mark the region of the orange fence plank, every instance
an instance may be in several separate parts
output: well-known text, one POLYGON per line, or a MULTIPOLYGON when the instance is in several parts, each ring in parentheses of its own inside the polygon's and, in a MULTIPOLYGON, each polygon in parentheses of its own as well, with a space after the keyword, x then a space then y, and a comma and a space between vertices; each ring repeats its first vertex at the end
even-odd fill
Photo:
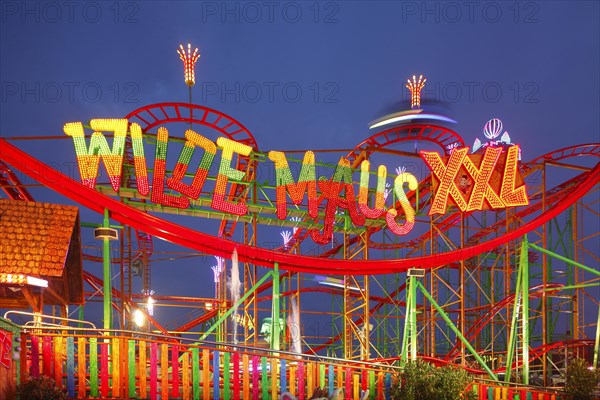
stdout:
POLYGON ((381 370, 379 373, 378 371, 377 386, 377 399, 381 400, 384 399, 385 394, 384 391, 384 374, 381 370))
POLYGON ((147 369, 146 360, 146 341, 138 341, 138 350, 139 354, 138 359, 138 366, 139 390, 140 398, 145 399, 147 396, 147 378, 146 367, 147 369))
POLYGON ((270 360, 271 374, 271 395, 273 399, 278 398, 278 389, 279 391, 278 382, 278 376, 279 376, 278 372, 279 360, 274 358, 270 360))
POLYGON ((183 400, 190 400, 190 379, 189 356, 189 352, 184 351, 182 358, 182 394, 183 400))
POLYGON ((62 389, 64 387, 63 382, 63 361, 62 357, 63 353, 63 342, 62 337, 54 337, 53 341, 54 349, 53 348, 54 356, 54 377, 56 386, 62 389))
POLYGON ((120 355, 120 340, 117 338, 112 338, 112 353, 111 357, 112 365, 112 397, 122 397, 121 389, 122 387, 120 377, 120 364, 121 360, 120 355))
POLYGON ((288 391, 293 395, 297 394, 296 393, 296 366, 294 365, 290 365, 289 369, 290 373, 290 376, 288 384, 288 391))
POLYGON ((85 398, 87 393, 86 392, 86 344, 85 346, 86 339, 80 336, 77 340, 77 352, 78 381, 78 398, 85 398))
POLYGON ((244 354, 242 357, 243 379, 243 399, 249 399, 250 397, 250 384, 249 363, 249 359, 248 355, 244 354))
POLYGON ((160 360, 161 367, 161 399, 169 399, 169 382, 168 375, 169 377, 168 370, 169 365, 168 350, 168 344, 164 343, 161 346, 161 362, 160 360))

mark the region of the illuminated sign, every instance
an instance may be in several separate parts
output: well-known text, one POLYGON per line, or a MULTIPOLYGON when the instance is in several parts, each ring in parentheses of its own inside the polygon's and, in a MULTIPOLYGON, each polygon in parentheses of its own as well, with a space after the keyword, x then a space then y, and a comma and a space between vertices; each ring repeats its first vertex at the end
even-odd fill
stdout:
POLYGON ((0 329, 0 366, 6 368, 10 368, 12 359, 12 333, 4 330, 0 329))
MULTIPOLYGON (((220 136, 215 143, 189 128, 185 133, 185 140, 171 176, 167 178, 167 154, 170 133, 163 127, 159 128, 156 137, 152 183, 150 188, 141 127, 124 119, 96 119, 89 122, 93 132, 87 145, 82 122, 68 123, 64 126, 64 132, 73 139, 82 182, 85 186, 95 189, 101 159, 104 163, 113 190, 117 193, 120 189, 126 136, 130 134, 138 194, 158 204, 184 209, 190 207, 190 200, 197 200, 202 192, 219 148, 221 156, 210 205, 212 209, 236 216, 248 215, 249 210, 244 201, 232 201, 227 198, 227 187, 230 181, 240 182, 246 178, 246 172, 235 168, 234 160, 236 156, 252 156, 252 147, 220 136), (192 157, 197 148, 203 152, 196 170, 189 170, 192 157), (112 132, 114 136, 111 149, 103 132, 112 132), (190 183, 183 182, 186 175, 194 175, 190 183)), ((386 208, 386 181, 388 177, 385 165, 377 167, 375 192, 370 190, 371 164, 365 159, 360 165, 357 193, 350 161, 341 157, 330 179, 317 178, 314 152, 308 151, 304 154, 298 178, 295 180, 284 152, 270 150, 266 156, 273 162, 275 170, 275 210, 277 218, 284 221, 288 216, 289 199, 295 208, 306 203, 308 216, 314 220, 323 219, 322 230, 312 228, 309 235, 316 243, 325 244, 332 240, 336 213, 345 209, 350 220, 356 226, 364 226, 367 219, 384 221, 388 229, 398 235, 406 235, 414 226, 416 213, 408 194, 419 190, 417 178, 413 174, 402 171, 394 178, 392 189, 399 206, 386 208)), ((429 214, 445 214, 451 205, 464 212, 488 209, 496 209, 529 204, 525 188, 518 172, 518 146, 514 145, 505 151, 499 147, 486 147, 484 154, 469 154, 469 148, 454 148, 447 158, 435 152, 421 151, 421 156, 432 172, 432 198, 429 214)))

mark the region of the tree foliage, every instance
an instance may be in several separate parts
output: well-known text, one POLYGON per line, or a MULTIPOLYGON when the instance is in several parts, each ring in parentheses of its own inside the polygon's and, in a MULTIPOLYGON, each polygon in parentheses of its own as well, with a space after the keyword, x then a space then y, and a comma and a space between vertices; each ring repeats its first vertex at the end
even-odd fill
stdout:
POLYGON ((41 376, 37 378, 31 378, 26 382, 20 385, 17 390, 17 393, 20 399, 35 400, 60 400, 67 399, 66 393, 56 386, 55 382, 52 378, 45 376, 41 376))
POLYGON ((464 370, 454 366, 446 366, 437 368, 430 364, 421 360, 407 363, 403 374, 399 375, 397 381, 392 387, 391 394, 393 399, 410 400, 451 400, 468 399, 471 395, 464 395, 467 389, 472 380, 471 376, 464 370))
POLYGON ((593 392, 599 389, 600 379, 600 370, 591 370, 586 360, 578 358, 572 360, 567 367, 565 391, 568 400, 586 400, 595 398, 593 392))

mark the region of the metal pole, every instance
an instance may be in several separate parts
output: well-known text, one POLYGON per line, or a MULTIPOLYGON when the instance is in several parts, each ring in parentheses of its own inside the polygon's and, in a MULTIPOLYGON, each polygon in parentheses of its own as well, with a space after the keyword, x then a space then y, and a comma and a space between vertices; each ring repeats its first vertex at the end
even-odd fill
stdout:
POLYGON ((417 338, 416 315, 417 302, 416 299, 416 289, 417 289, 415 276, 410 276, 410 289, 412 301, 411 302, 411 322, 410 327, 411 343, 411 361, 415 361, 417 357, 417 338))
POLYGON ((509 382, 510 380, 512 369, 512 364, 514 353, 517 335, 517 321, 518 315, 520 311, 521 295, 522 266, 519 263, 519 268, 517 274, 517 281, 515 289, 515 298, 513 304, 513 310, 511 324, 510 326, 509 347, 507 351, 506 369, 505 376, 505 382, 509 382))
POLYGON ((526 234, 522 240, 520 259, 520 267, 522 270, 522 294, 523 298, 522 313, 522 359, 523 367, 522 371, 523 375, 523 383, 528 386, 529 382, 529 306, 529 276, 528 253, 528 240, 526 234))
POLYGON ((189 95, 190 113, 190 129, 193 129, 192 123, 193 117, 192 98, 192 86, 188 86, 189 90, 189 95))
MULTIPOLYGON (((112 297, 111 278, 110 263, 111 265, 110 254, 110 242, 108 237, 103 237, 103 289, 104 295, 103 300, 104 322, 103 326, 106 331, 112 329, 112 312, 111 303, 112 297)), ((109 217, 109 213, 108 208, 104 210, 103 228, 110 228, 109 217)))
POLYGON ((412 298, 410 289, 412 285, 412 277, 410 277, 407 283, 406 294, 405 317, 404 329, 403 332, 401 350, 401 364, 404 365, 408 358, 408 338, 410 327, 411 318, 412 302, 412 298))
POLYGON ((278 267, 278 263, 276 262, 272 271, 273 280, 272 287, 272 314, 271 345, 272 349, 276 350, 280 350, 280 331, 281 329, 279 321, 280 307, 280 275, 278 267))
POLYGON ((454 325, 449 317, 441 307, 437 303, 420 282, 415 280, 416 284, 421 290, 425 297, 432 303, 436 310, 442 317, 447 324, 454 332, 457 336, 465 345, 474 357, 485 370, 492 379, 497 381, 497 377, 491 369, 487 365, 477 352, 462 334, 458 328, 454 325))
POLYGON ((594 357, 592 367, 597 370, 599 365, 598 363, 599 361, 600 338, 600 308, 599 306, 598 313, 598 317, 596 329, 596 334, 594 350, 594 357))

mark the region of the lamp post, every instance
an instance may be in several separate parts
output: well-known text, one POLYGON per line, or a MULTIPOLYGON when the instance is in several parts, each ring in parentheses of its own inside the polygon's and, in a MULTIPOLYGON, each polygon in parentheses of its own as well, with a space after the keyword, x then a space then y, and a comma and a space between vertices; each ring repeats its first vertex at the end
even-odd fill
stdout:
POLYGON ((414 74, 411 80, 407 80, 406 87, 410 90, 411 94, 411 109, 420 108, 421 92, 426 82, 426 78, 423 78, 423 75, 420 75, 418 80, 414 74))
POLYGON ((192 88, 195 84, 195 64, 200 57, 197 47, 192 51, 191 45, 189 42, 187 45, 187 51, 181 43, 177 52, 184 65, 184 80, 189 90, 190 116, 190 130, 192 126, 192 88))
POLYGON ((110 251, 110 241, 119 239, 117 230, 110 227, 109 218, 109 213, 107 209, 105 209, 103 223, 102 227, 95 229, 94 234, 96 239, 102 239, 103 243, 103 289, 104 295, 103 299, 104 317, 104 329, 108 330, 112 329, 112 310, 111 306, 112 298, 112 292, 110 264, 111 264, 110 251))

